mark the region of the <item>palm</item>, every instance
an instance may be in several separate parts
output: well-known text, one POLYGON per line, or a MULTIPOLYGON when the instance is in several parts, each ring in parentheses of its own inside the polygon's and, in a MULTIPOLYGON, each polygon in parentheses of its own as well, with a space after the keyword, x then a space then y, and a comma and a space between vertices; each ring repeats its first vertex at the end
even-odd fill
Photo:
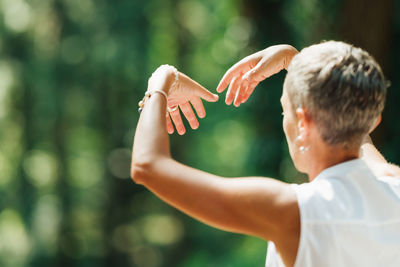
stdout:
POLYGON ((179 105, 189 102, 197 97, 198 92, 196 92, 196 90, 192 88, 180 85, 178 85, 176 89, 169 93, 168 98, 168 105, 170 108, 179 105))

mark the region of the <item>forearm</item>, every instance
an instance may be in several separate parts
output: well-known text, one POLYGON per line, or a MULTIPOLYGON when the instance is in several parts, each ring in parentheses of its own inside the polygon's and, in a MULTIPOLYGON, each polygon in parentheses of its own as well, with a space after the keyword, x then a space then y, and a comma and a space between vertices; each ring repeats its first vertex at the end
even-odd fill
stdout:
POLYGON ((155 93, 148 99, 139 119, 134 139, 132 156, 131 175, 134 180, 138 182, 143 174, 144 168, 148 168, 156 159, 164 157, 170 157, 169 144, 169 139, 168 134, 165 128, 166 122, 166 100, 162 94, 155 93))

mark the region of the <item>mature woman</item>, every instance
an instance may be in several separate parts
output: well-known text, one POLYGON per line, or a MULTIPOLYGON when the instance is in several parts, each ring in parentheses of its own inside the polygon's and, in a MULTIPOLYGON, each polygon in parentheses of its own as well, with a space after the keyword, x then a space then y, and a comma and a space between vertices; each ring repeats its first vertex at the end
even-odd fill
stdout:
POLYGON ((149 80, 147 92, 141 106, 143 110, 137 128, 133 147, 132 176, 134 181, 145 186, 163 200, 198 220, 224 230, 257 236, 269 241, 266 266, 400 266, 400 169, 388 163, 369 141, 369 133, 378 125, 384 105, 386 90, 386 82, 379 66, 367 52, 344 43, 331 41, 305 48, 299 54, 293 47, 286 45, 273 46, 243 59, 227 71, 216 91, 221 92, 230 84, 225 103, 238 106, 247 100, 259 82, 285 68, 288 72, 284 82, 281 100, 284 115, 283 127, 287 140, 291 157, 297 169, 308 174, 309 182, 301 185, 290 185, 271 178, 223 178, 191 168, 175 161, 170 157, 168 133, 165 129, 166 124, 169 132, 173 132, 172 123, 166 118, 167 106, 179 133, 185 132, 177 108, 178 104, 194 129, 199 125, 188 102, 192 103, 201 116, 205 115, 200 98, 215 102, 218 98, 172 67, 164 66, 157 69, 149 80))

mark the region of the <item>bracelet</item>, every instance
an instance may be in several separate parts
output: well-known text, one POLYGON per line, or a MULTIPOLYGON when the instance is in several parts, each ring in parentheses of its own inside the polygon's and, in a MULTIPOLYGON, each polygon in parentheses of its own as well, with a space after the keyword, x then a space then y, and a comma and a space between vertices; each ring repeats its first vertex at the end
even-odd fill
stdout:
POLYGON ((162 94, 165 98, 167 102, 167 100, 168 98, 166 93, 160 90, 156 89, 157 90, 150 91, 146 91, 145 95, 141 101, 138 104, 139 107, 138 112, 141 113, 148 98, 149 99, 153 94, 157 93, 159 93, 162 94))
MULTIPOLYGON (((159 93, 163 95, 166 99, 166 100, 168 104, 168 95, 163 91, 156 89, 157 90, 147 91, 146 91, 145 95, 141 101, 138 104, 139 107, 138 112, 141 113, 148 98, 149 99, 153 93, 159 93)), ((166 64, 163 65, 158 68, 165 67, 169 67, 173 70, 175 78, 171 86, 169 91, 173 90, 177 87, 179 75, 177 69, 173 66, 166 64)), ((176 111, 178 109, 178 105, 176 106, 171 108, 167 107, 167 111, 170 112, 176 111)))

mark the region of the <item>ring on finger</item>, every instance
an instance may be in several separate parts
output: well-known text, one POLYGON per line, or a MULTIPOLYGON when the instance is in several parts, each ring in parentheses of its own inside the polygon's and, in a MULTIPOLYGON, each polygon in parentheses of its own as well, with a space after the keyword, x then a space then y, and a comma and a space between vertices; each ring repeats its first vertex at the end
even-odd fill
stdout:
POLYGON ((178 105, 177 105, 173 107, 168 107, 167 110, 168 108, 168 112, 171 112, 169 113, 176 111, 178 109, 178 105))

